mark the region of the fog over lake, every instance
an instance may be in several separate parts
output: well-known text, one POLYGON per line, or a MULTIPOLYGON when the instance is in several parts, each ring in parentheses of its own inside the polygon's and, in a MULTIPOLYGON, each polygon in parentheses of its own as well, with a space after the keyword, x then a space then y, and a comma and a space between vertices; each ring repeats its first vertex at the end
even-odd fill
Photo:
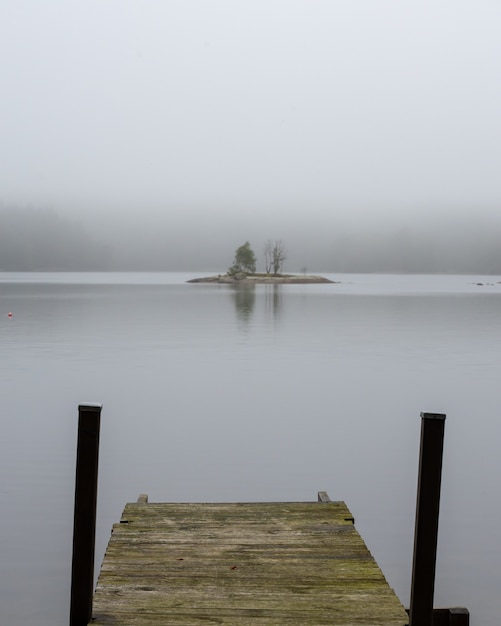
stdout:
POLYGON ((447 413, 435 602, 436 606, 466 606, 471 612, 471 625, 494 626, 498 624, 499 546, 497 539, 500 512, 497 494, 501 469, 497 447, 500 435, 499 402, 501 277, 464 276, 328 275, 339 284, 259 286, 249 289, 185 283, 193 274, 145 273, 37 273, 27 274, 1 273, 0 278, 0 389, 4 410, 0 452, 2 497, 6 503, 1 541, 0 622, 28 626, 64 623, 68 616, 77 415, 78 403, 103 402, 96 564, 98 570, 113 523, 118 522, 124 504, 146 491, 152 501, 314 501, 318 490, 327 490, 332 499, 345 500, 355 517, 357 527, 404 605, 408 605, 412 555, 421 411, 447 413))
POLYGON ((499 585, 499 419, 501 227, 501 80, 501 4, 490 0, 467 1, 329 0, 156 0, 0 1, 0 390, 4 408, 0 455, 4 524, 1 541, 0 623, 45 626, 68 620, 77 405, 85 401, 104 402, 96 565, 125 502, 146 491, 153 500, 310 500, 322 489, 347 502, 365 539, 403 603, 408 604, 421 410, 447 414, 436 606, 467 605, 474 625, 497 626, 499 585), (185 284, 200 273, 225 273, 237 247, 249 240, 263 272, 263 248, 267 240, 282 241, 287 251, 285 272, 327 273, 339 285, 236 288, 185 284))
MULTIPOLYGON (((291 271, 304 265, 337 272, 346 250, 331 268, 323 246, 338 247, 335 236, 363 231, 351 250, 360 255, 371 242, 371 233, 392 233, 406 227, 433 233, 453 233, 466 216, 476 227, 499 216, 501 196, 497 173, 501 170, 501 82, 495 79, 501 56, 501 5, 489 0, 475 2, 439 0, 422 2, 299 0, 282 1, 178 0, 140 4, 131 0, 88 0, 84 5, 27 0, 16 3, 0 3, 2 99, 0 103, 0 201, 9 205, 48 207, 112 234, 119 241, 134 227, 138 249, 147 251, 155 222, 165 234, 165 248, 175 247, 169 266, 142 269, 220 269, 221 256, 208 257, 221 240, 234 247, 249 238, 258 249, 267 238, 287 240, 292 256, 300 245, 310 251, 291 259, 291 271), (200 246, 204 249, 203 265, 188 265, 200 246)), ((141 256, 131 249, 131 267, 141 263, 141 256)))

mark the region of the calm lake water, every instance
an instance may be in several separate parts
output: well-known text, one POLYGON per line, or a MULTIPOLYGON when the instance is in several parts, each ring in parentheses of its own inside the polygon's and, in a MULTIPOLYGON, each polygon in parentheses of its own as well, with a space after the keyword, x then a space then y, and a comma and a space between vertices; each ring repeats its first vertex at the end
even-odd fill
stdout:
POLYGON ((408 607, 412 556, 421 411, 447 413, 435 600, 435 606, 466 606, 471 612, 471 626, 498 626, 501 570, 499 481, 500 477, 501 277, 468 276, 327 275, 341 284, 262 286, 246 288, 185 283, 193 274, 0 274, 0 395, 2 403, 2 436, 0 440, 0 496, 3 502, 0 541, 0 623, 21 626, 51 626, 68 623, 70 583, 77 412, 79 403, 103 402, 101 436, 96 565, 98 571, 113 523, 119 520, 124 504, 145 491, 152 501, 206 501, 315 500, 319 489, 348 504, 365 541, 403 603, 408 607))

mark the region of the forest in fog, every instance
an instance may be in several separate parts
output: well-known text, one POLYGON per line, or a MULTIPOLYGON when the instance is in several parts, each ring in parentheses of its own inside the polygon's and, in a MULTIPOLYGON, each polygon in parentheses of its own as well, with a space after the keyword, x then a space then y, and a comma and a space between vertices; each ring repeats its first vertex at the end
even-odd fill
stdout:
POLYGON ((501 274, 501 221, 492 217, 471 216, 416 220, 407 223, 359 220, 356 224, 334 219, 327 221, 290 220, 273 223, 258 219, 252 220, 200 217, 194 220, 169 219, 168 214, 115 215, 98 216, 84 213, 63 215, 54 210, 0 205, 0 271, 204 271, 225 272, 232 262, 235 249, 248 239, 257 257, 257 271, 264 271, 264 243, 270 239, 280 239, 286 248, 287 258, 283 269, 288 272, 319 272, 340 273, 359 272, 501 274))
POLYGON ((40 210, 36 209, 0 206, 0 271, 91 271, 107 269, 110 264, 110 249, 96 238, 90 235, 80 221, 64 218, 52 210, 40 210))

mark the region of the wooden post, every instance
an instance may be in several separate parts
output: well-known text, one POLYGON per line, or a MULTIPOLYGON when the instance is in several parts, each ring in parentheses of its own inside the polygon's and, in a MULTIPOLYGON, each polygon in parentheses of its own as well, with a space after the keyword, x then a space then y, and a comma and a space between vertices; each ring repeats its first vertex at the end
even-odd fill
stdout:
POLYGON ((415 529, 413 564, 409 615, 410 619, 410 626, 433 626, 433 604, 438 530, 439 508, 445 420, 446 416, 442 414, 421 413, 422 419, 415 529))
POLYGON ((96 517, 100 420, 102 405, 96 404, 79 405, 78 435, 76 469, 74 517, 72 574, 71 589, 70 626, 87 626, 92 617, 92 605, 94 586, 94 562, 96 517))
POLYGON ((318 502, 325 503, 329 503, 332 501, 331 500, 327 492, 325 491, 320 491, 317 493, 318 501, 318 502))
POLYGON ((463 607, 455 607, 451 608, 433 608, 433 626, 469 626, 469 611, 463 607))
POLYGON ((449 626, 469 626, 469 612, 466 608, 462 607, 458 607, 449 609, 449 626))

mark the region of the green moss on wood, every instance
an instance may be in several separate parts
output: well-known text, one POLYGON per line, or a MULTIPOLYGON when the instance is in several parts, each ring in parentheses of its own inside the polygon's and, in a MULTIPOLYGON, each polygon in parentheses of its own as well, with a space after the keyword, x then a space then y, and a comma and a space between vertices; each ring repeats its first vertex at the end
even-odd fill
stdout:
POLYGON ((351 521, 352 515, 343 502, 328 503, 177 504, 127 504, 120 524, 115 525, 103 564, 94 600, 94 625, 115 624, 146 626, 169 623, 182 625, 210 623, 242 626, 295 624, 320 626, 324 624, 386 626, 407 624, 407 615, 351 521))

